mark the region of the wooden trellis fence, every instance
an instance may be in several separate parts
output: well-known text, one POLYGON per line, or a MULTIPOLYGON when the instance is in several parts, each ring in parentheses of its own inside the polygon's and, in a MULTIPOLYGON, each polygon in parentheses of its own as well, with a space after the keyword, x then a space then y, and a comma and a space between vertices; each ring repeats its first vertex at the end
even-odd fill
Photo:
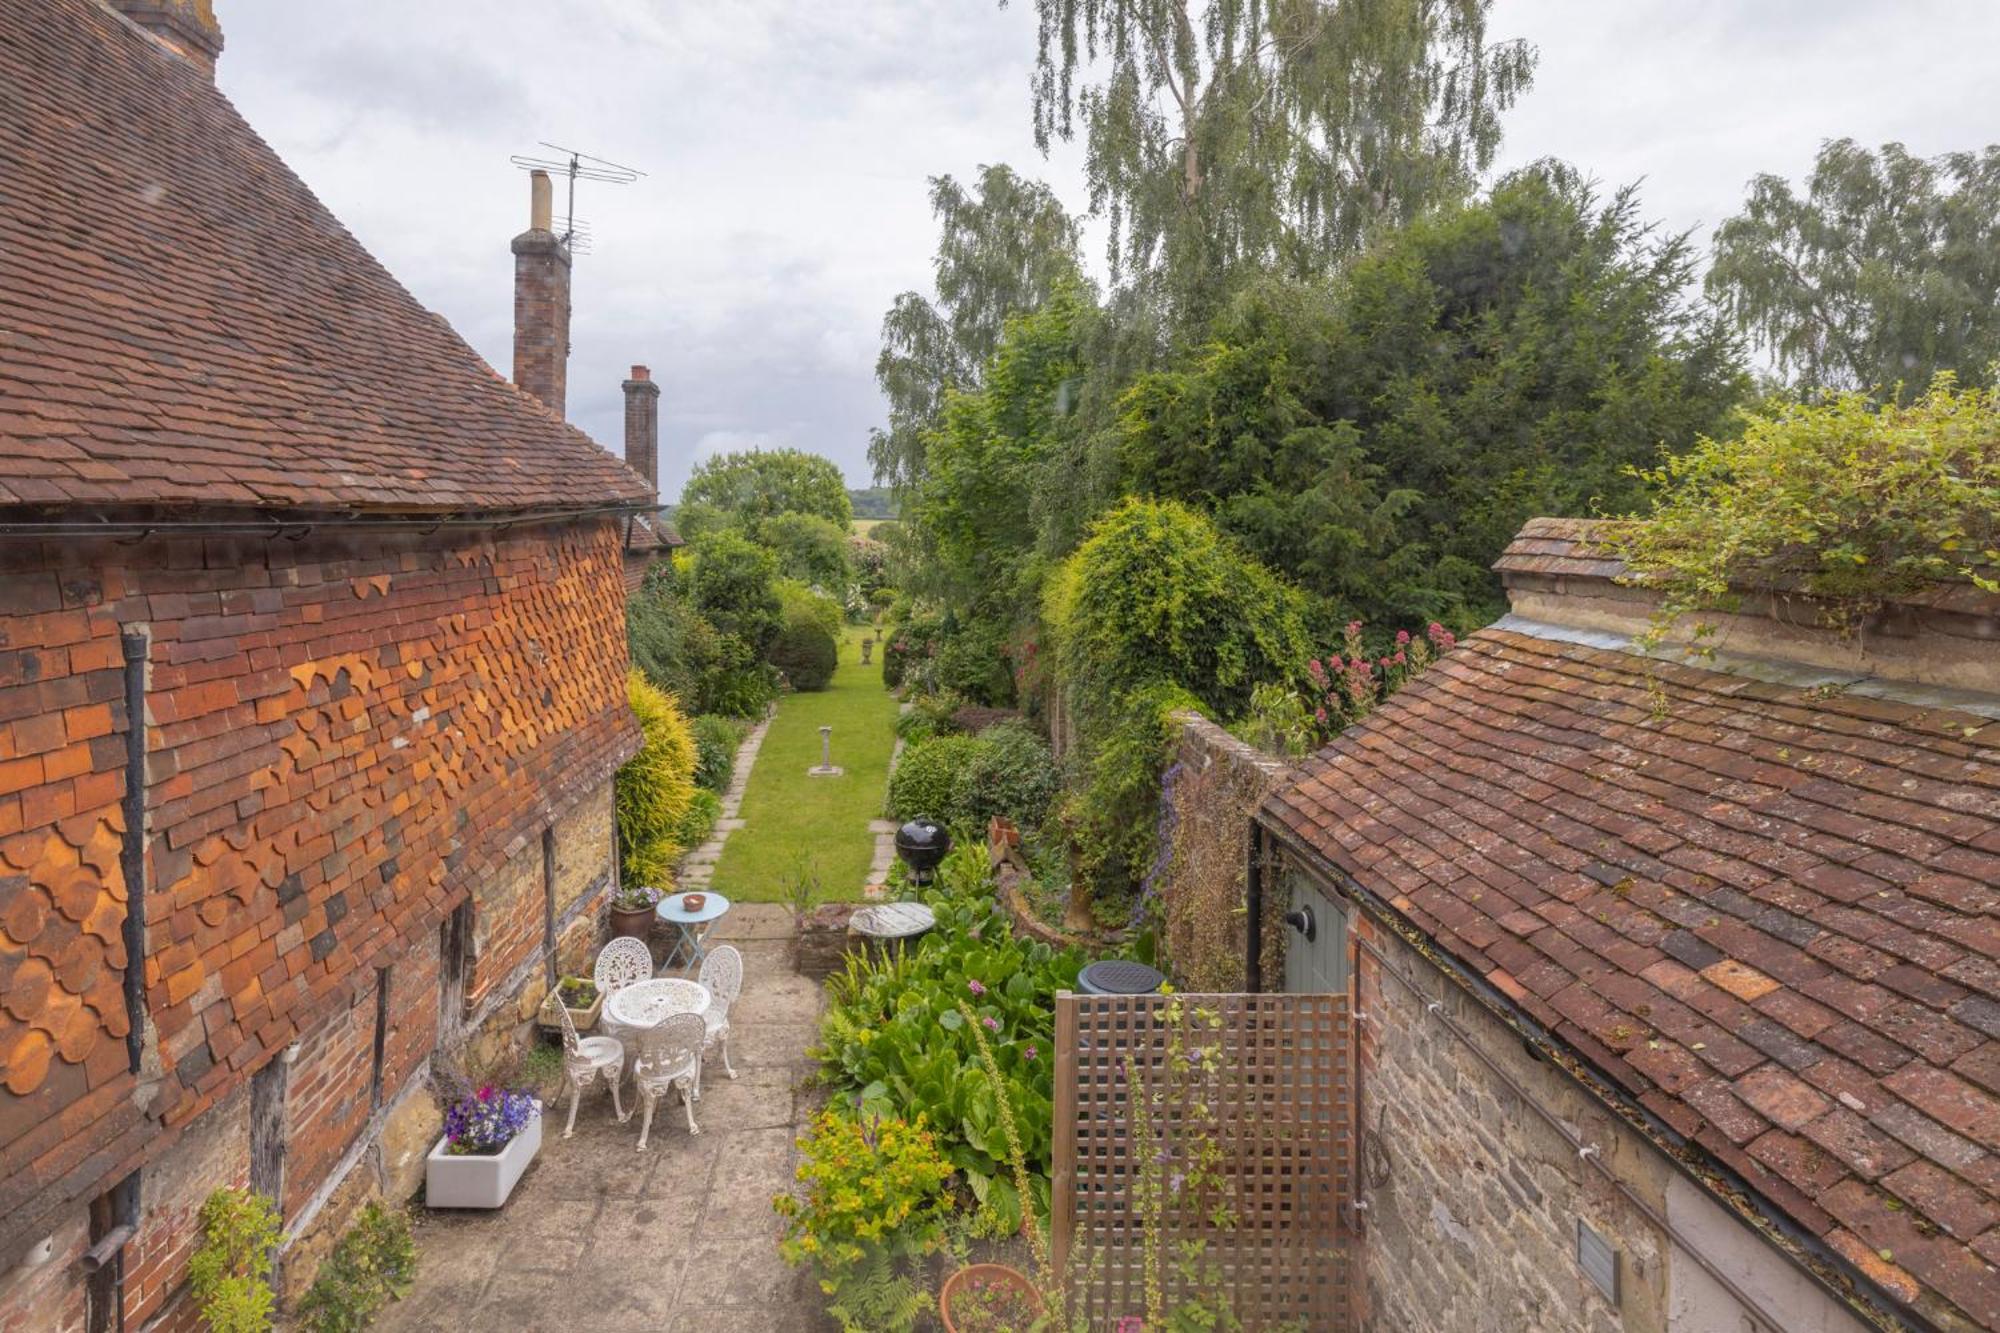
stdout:
POLYGON ((1349 1231, 1345 1216, 1352 1150, 1354 1063, 1347 999, 1336 995, 1233 994, 1126 997, 1064 994, 1057 1003, 1053 1237, 1055 1256, 1077 1282, 1091 1329, 1112 1329, 1120 1318, 1146 1312, 1148 1213, 1156 1219, 1157 1272, 1169 1307, 1203 1293, 1225 1295, 1246 1329, 1300 1328, 1338 1333, 1351 1327, 1349 1231), (1190 1241, 1200 1243, 1199 1258, 1183 1265, 1190 1241), (1234 1214, 1233 1224, 1217 1225, 1218 1210, 1234 1214), (1134 1079, 1145 1101, 1134 1114, 1134 1079), (1211 1183, 1189 1185, 1190 1173, 1211 1183))

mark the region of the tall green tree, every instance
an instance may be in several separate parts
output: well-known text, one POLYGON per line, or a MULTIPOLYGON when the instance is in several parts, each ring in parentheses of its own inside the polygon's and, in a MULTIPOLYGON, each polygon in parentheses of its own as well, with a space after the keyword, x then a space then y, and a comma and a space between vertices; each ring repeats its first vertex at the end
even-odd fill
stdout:
POLYGON ((1108 217, 1113 278, 1155 288, 1183 327, 1210 314, 1236 277, 1265 267, 1296 275, 1318 272, 1380 231, 1468 193, 1501 141, 1499 116, 1531 83, 1536 52, 1523 41, 1487 42, 1488 0, 1035 0, 1041 31, 1032 111, 1038 144, 1082 135, 1093 212, 1108 217))
POLYGON ((719 527, 736 526, 754 532, 762 522, 788 512, 816 515, 847 531, 853 519, 852 505, 841 470, 827 458, 796 449, 740 451, 718 455, 697 465, 683 491, 676 517, 683 536, 691 536, 719 527))
POLYGON ((2000 349, 2000 145, 1924 159, 1891 142, 1875 154, 1845 138, 1822 146, 1802 198, 1784 178, 1762 174, 1753 180, 1744 211, 1717 227, 1708 291, 1802 389, 1861 389, 1886 398, 1901 384, 1919 390, 1940 370, 1954 371, 1967 383, 1987 384, 2000 349))
POLYGON ((1572 169, 1546 163, 1502 180, 1487 199, 1429 217, 1393 234, 1332 279, 1262 282, 1241 293, 1210 326, 1208 343, 1137 382, 1124 398, 1119 452, 1131 490, 1183 500, 1208 512, 1258 559, 1317 593, 1328 612, 1377 622, 1478 624, 1502 608, 1489 566, 1526 517, 1632 508, 1644 492, 1630 471, 1724 429, 1747 387, 1732 334, 1695 298, 1687 237, 1656 234, 1640 219, 1631 189, 1602 200, 1572 169))
POLYGON ((869 454, 878 480, 905 487, 921 471, 925 432, 937 425, 948 390, 976 388, 986 363, 996 351, 1007 319, 1038 308, 1061 282, 1079 275, 1077 224, 1045 184, 1020 177, 1005 165, 984 166, 970 192, 949 174, 931 179, 931 205, 941 229, 934 263, 936 299, 911 290, 898 295, 884 319, 876 375, 889 406, 888 426, 872 433, 869 454))

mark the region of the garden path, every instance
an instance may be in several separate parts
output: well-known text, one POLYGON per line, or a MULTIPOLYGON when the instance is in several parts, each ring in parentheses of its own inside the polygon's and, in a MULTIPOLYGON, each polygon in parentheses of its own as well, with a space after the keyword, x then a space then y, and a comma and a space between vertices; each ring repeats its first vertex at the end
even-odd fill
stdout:
POLYGON ((675 870, 675 887, 683 891, 708 889, 729 835, 743 827, 740 811, 749 780, 771 720, 769 714, 748 732, 735 754, 730 780, 721 798, 718 819, 707 840, 684 856, 675 870))
POLYGON ((770 1199, 794 1186, 795 1140, 818 1101, 801 1081, 815 1067, 805 1052, 816 1037, 822 991, 793 971, 791 911, 778 905, 745 904, 719 922, 711 941, 734 943, 745 955, 745 986, 736 1008, 732 1053, 740 1078, 730 1082, 715 1061, 696 1116, 704 1131, 691 1139, 678 1105, 661 1103, 647 1152, 636 1153, 639 1123, 615 1124, 608 1095, 598 1089, 584 1099, 573 1139, 560 1138, 561 1115, 553 1110, 540 1156, 499 1213, 421 1213, 415 1230, 420 1254, 417 1282, 405 1299, 386 1310, 375 1326, 383 1331, 482 1328, 537 1333, 804 1333, 821 1328, 821 1298, 809 1275, 788 1269, 776 1250, 780 1227, 770 1199))
POLYGON ((864 666, 859 658, 865 629, 851 626, 842 636, 838 666, 827 691, 788 694, 779 701, 740 806, 742 826, 729 836, 708 884, 735 902, 784 901, 803 858, 817 875, 822 899, 858 899, 870 877, 880 837, 870 827, 881 816, 896 739, 897 700, 882 685, 879 661, 864 666), (844 770, 839 776, 809 776, 807 770, 821 762, 821 725, 832 726, 832 762, 844 770))

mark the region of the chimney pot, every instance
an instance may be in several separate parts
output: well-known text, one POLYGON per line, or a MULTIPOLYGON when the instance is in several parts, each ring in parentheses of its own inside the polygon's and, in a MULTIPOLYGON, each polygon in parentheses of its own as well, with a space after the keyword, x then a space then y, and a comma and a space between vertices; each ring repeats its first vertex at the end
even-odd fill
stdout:
POLYGON ((224 40, 210 0, 107 0, 110 6, 148 33, 161 45, 213 78, 216 62, 224 46, 224 40))
POLYGON ((553 202, 552 182, 547 172, 542 170, 536 170, 531 173, 531 231, 552 232, 553 202))
POLYGON ((635 381, 650 381, 650 372, 648 367, 635 364, 631 369, 631 379, 635 381))

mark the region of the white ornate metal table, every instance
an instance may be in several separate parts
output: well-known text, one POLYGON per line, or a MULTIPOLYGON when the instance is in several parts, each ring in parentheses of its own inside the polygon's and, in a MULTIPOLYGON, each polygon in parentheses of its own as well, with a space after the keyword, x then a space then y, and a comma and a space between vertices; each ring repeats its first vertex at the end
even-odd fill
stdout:
POLYGON ((674 1013, 687 1012, 705 1016, 711 1004, 711 996, 707 988, 694 981, 677 978, 657 978, 628 985, 606 999, 598 1030, 620 1040, 626 1048, 627 1065, 636 1055, 639 1035, 674 1013))

